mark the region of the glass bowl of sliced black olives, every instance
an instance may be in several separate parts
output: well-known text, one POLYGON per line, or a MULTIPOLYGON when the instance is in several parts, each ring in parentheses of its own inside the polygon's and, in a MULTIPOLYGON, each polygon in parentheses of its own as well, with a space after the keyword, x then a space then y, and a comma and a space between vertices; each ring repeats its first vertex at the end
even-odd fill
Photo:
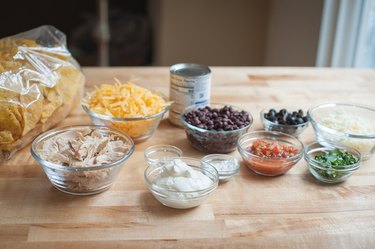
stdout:
POLYGON ((273 109, 263 109, 260 114, 262 122, 266 131, 277 131, 281 132, 297 137, 308 127, 308 121, 307 117, 303 111, 304 110, 300 110, 289 112, 286 108, 277 110, 273 109))

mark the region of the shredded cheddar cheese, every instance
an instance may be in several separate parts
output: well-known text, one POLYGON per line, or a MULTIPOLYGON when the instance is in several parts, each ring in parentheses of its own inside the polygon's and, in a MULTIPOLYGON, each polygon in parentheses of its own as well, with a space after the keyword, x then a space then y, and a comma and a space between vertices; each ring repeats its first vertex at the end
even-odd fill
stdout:
MULTIPOLYGON (((84 104, 93 112, 118 118, 142 118, 159 113, 171 104, 158 95, 149 90, 136 85, 130 82, 122 83, 117 80, 115 84, 102 84, 98 87, 89 95, 84 104)), ((160 117, 154 117, 156 118, 128 121, 111 121, 110 123, 118 129, 126 133, 134 139, 134 140, 141 139, 151 134, 160 122, 160 117)))
POLYGON ((102 84, 98 87, 95 87, 94 91, 90 96, 90 101, 89 106, 90 110, 94 112, 119 118, 127 118, 146 117, 158 113, 170 104, 164 100, 161 96, 153 93, 149 90, 128 82, 124 84, 118 81, 114 84, 102 84))

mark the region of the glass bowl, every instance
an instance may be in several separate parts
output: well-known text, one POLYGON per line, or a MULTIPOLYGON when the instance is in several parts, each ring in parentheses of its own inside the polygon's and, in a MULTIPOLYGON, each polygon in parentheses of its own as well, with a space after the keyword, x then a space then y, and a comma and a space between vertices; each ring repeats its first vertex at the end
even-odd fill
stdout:
POLYGON ((375 152, 375 109, 367 106, 354 104, 338 103, 329 103, 325 104, 319 105, 308 110, 307 114, 315 132, 317 142, 325 146, 346 147, 357 149, 362 154, 362 160, 368 160, 375 152))
POLYGON ((318 180, 325 183, 337 183, 342 182, 348 179, 353 173, 359 169, 361 159, 361 155, 359 151, 351 148, 339 147, 331 147, 323 146, 318 143, 313 143, 305 147, 304 153, 304 157, 308 165, 310 173, 318 180), (335 149, 339 149, 342 151, 350 153, 358 159, 358 162, 345 167, 335 166, 325 166, 320 161, 315 160, 315 156, 324 154, 335 149))
POLYGON ((45 173, 53 186, 63 192, 76 195, 89 195, 98 193, 106 190, 113 184, 126 161, 132 154, 134 150, 134 145, 132 140, 129 136, 111 128, 100 126, 70 126, 72 127, 57 128, 46 132, 38 136, 31 144, 31 153, 34 158, 42 167, 45 173), (42 158, 41 153, 43 148, 43 144, 49 140, 49 139, 66 132, 80 132, 88 128, 97 131, 101 134, 113 136, 116 140, 120 140, 130 147, 129 148, 126 154, 116 161, 103 164, 99 166, 81 167, 70 167, 48 161, 42 158))
POLYGON ((301 124, 291 125, 277 124, 265 118, 265 113, 267 113, 267 109, 263 109, 260 114, 260 117, 262 121, 265 131, 276 131, 281 132, 297 137, 308 127, 308 122, 303 123, 301 124))
MULTIPOLYGON (((103 125, 108 127, 117 129, 125 133, 131 137, 135 143, 143 142, 152 136, 159 125, 165 114, 169 110, 169 106, 166 106, 164 109, 157 113, 152 115, 142 117, 126 118, 119 118, 102 114, 97 113, 90 110, 87 104, 89 101, 89 95, 81 100, 82 107, 86 113, 90 116, 91 121, 96 125, 103 125)), ((165 96, 160 93, 152 91, 157 94, 163 98, 167 102, 169 101, 165 96)))
POLYGON ((290 135, 284 133, 272 131, 256 131, 247 133, 240 137, 238 141, 237 146, 238 150, 242 157, 247 167, 256 173, 267 176, 275 176, 280 175, 285 173, 289 170, 302 158, 303 152, 303 144, 296 138, 290 135), (248 151, 256 140, 264 140, 268 142, 277 142, 282 144, 286 146, 292 146, 299 152, 293 156, 285 158, 280 157, 274 158, 266 158, 255 154, 248 151))
POLYGON ((236 148, 236 144, 239 137, 243 134, 249 129, 253 122, 253 118, 251 114, 246 111, 248 113, 250 121, 249 124, 241 128, 234 130, 223 131, 209 130, 199 128, 190 124, 185 120, 184 116, 188 113, 199 108, 207 106, 219 109, 225 106, 232 107, 234 110, 241 111, 244 109, 230 105, 215 103, 203 105, 193 105, 186 108, 182 111, 180 115, 180 119, 185 129, 188 140, 193 147, 198 150, 207 153, 228 153, 234 151, 236 148))
POLYGON ((211 154, 202 158, 202 161, 205 162, 209 163, 214 166, 217 170, 219 174, 219 181, 221 182, 225 182, 229 180, 234 176, 236 175, 239 170, 240 166, 238 160, 234 157, 230 155, 222 154, 211 154))
MULTIPOLYGON (((194 207, 199 205, 207 199, 213 191, 217 188, 219 180, 219 176, 215 167, 210 164, 197 159, 186 157, 175 158, 182 161, 182 162, 188 165, 189 169, 200 172, 209 178, 210 183, 206 186, 199 189, 186 191, 178 190, 173 184, 177 184, 174 176, 168 180, 164 179, 170 175, 166 169, 167 165, 164 164, 160 167, 148 166, 144 173, 144 177, 149 189, 155 198, 161 203, 166 206, 179 209, 185 209, 194 207), (171 184, 167 188, 166 184, 171 184)), ((168 161, 173 164, 173 159, 168 161)), ((191 174, 183 174, 187 176, 191 174)))
POLYGON ((144 158, 148 164, 148 165, 152 166, 156 166, 157 165, 162 161, 167 161, 178 157, 182 157, 183 153, 182 150, 175 146, 171 145, 155 145, 147 148, 144 152, 144 158))

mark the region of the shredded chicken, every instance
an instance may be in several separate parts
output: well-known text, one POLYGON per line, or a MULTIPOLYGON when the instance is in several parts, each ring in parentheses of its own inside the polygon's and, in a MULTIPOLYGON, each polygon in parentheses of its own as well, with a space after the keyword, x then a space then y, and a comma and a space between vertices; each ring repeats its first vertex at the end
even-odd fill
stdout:
MULTIPOLYGON (((99 130, 93 130, 88 127, 79 131, 68 131, 57 135, 45 141, 39 151, 39 155, 45 160, 57 164, 69 167, 75 168, 92 167, 105 165, 119 160, 129 153, 130 145, 126 143, 122 140, 112 135, 109 135, 99 130)), ((72 172, 60 172, 64 175, 62 180, 68 185, 67 188, 75 192, 83 192, 97 188, 98 185, 110 180, 118 167, 86 171, 72 172)))
POLYGON ((79 131, 70 131, 62 133, 45 141, 42 147, 41 151, 39 151, 40 155, 44 160, 58 164, 71 167, 85 167, 98 166, 114 162, 122 158, 129 150, 129 145, 125 144, 122 140, 117 139, 113 136, 108 136, 108 134, 104 134, 99 130, 92 130, 88 127, 79 131))

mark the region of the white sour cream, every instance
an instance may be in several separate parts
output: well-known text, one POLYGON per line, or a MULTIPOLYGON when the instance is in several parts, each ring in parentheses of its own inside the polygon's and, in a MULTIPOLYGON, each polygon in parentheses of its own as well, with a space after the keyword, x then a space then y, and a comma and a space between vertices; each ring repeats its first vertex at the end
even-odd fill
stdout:
POLYGON ((204 189, 210 187, 212 184, 212 180, 201 172, 190 167, 180 159, 174 159, 167 164, 162 167, 164 167, 163 171, 160 175, 160 177, 155 183, 159 188, 163 188, 168 190, 177 191, 184 191, 182 192, 191 191, 195 191, 204 189))
POLYGON ((203 190, 213 186, 213 180, 198 170, 196 170, 188 165, 183 161, 179 159, 175 159, 167 163, 164 163, 158 167, 163 167, 162 171, 159 176, 154 182, 153 185, 157 186, 160 192, 160 195, 154 195, 160 202, 167 206, 180 209, 191 208, 200 205, 202 201, 208 198, 210 190, 206 193, 199 192, 199 190, 203 190))

